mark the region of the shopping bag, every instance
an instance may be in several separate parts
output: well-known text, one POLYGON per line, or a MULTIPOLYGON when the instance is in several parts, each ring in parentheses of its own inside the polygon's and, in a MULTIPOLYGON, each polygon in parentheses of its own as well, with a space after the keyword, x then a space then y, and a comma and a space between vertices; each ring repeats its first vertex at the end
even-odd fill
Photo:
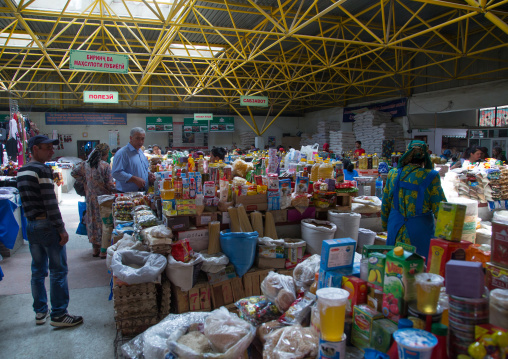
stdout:
POLYGON ((85 222, 86 208, 86 202, 78 202, 78 209, 80 218, 80 222, 77 228, 76 233, 76 234, 81 235, 87 235, 87 230, 85 222))

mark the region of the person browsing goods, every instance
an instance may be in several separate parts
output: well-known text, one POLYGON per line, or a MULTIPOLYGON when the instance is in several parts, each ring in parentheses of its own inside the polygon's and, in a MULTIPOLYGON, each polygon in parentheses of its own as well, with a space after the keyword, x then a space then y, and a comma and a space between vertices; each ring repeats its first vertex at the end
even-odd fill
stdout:
POLYGON ((118 191, 125 192, 147 191, 149 182, 154 182, 155 176, 148 170, 149 163, 145 155, 141 149, 144 143, 145 137, 145 131, 139 127, 135 127, 130 132, 130 140, 128 144, 120 149, 116 154, 112 170, 112 175, 116 182, 116 187, 118 191))
POLYGON ((355 144, 355 148, 356 148, 354 152, 354 156, 358 157, 364 154, 365 154, 365 150, 361 147, 362 145, 361 141, 356 141, 355 144))
POLYGON ((68 269, 67 265, 66 244, 70 240, 65 228, 54 189, 52 169, 44 163, 50 161, 54 153, 53 145, 58 145, 59 141, 50 139, 43 135, 38 135, 29 139, 28 148, 32 156, 31 161, 18 170, 17 179, 17 187, 19 191, 22 205, 27 221, 27 237, 32 258, 31 269, 32 273, 31 282, 31 288, 33 299, 33 308, 36 314, 35 319, 36 325, 45 324, 47 316, 51 316, 50 325, 57 327, 71 327, 83 323, 83 318, 79 316, 74 316, 67 313, 69 301, 69 292, 67 278, 68 269), (50 273, 50 291, 51 313, 49 311, 45 283, 45 279, 48 275, 48 268, 50 273))

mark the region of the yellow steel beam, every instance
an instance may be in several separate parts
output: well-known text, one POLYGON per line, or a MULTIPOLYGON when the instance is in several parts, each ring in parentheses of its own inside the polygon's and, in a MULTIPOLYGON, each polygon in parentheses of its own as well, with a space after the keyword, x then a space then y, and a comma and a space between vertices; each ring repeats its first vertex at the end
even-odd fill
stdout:
POLYGON ((265 128, 261 131, 260 136, 262 136, 272 125, 276 120, 284 111, 291 103, 292 102, 291 100, 286 103, 286 104, 278 113, 265 128))

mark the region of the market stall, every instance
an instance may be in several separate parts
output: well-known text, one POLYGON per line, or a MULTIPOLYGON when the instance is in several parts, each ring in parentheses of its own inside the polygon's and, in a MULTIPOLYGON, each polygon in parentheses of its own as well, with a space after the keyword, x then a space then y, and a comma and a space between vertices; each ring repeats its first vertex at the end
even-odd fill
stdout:
MULTIPOLYGON (((464 225, 474 213, 474 206, 458 203, 451 205, 462 210, 463 219, 447 216, 448 211, 441 210, 437 230, 427 258, 420 257, 410 245, 383 246, 386 235, 361 226, 367 215, 354 212, 353 207, 363 206, 375 218, 380 205, 376 196, 357 196, 361 181, 344 181, 341 161, 322 161, 312 153, 305 157, 317 159, 310 165, 302 156, 284 157, 272 150, 267 153, 213 163, 181 153, 150 158, 151 169, 156 175, 155 185, 146 193, 126 193, 99 198, 104 235, 111 235, 112 246, 108 248, 107 264, 112 274, 112 295, 118 332, 116 343, 117 354, 132 358, 150 357, 213 358, 261 357, 268 358, 346 357, 361 358, 365 355, 416 351, 442 358, 446 352, 451 358, 463 353, 476 359, 489 338, 496 338, 489 350, 506 351, 506 316, 489 316, 489 312, 508 314, 507 272, 502 243, 490 251, 461 239, 468 232, 464 225), (462 316, 470 311, 475 319, 464 323, 462 316), (463 276, 472 278, 464 287, 463 276), (484 290, 485 285, 492 291, 489 297, 484 290)), ((504 227, 496 228, 494 233, 502 233, 504 227)))

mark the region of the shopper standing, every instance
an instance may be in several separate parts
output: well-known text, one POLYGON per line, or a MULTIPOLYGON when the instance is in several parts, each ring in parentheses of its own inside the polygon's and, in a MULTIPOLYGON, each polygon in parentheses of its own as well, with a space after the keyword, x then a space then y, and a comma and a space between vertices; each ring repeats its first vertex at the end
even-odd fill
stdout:
POLYGON ((102 238, 102 218, 100 212, 100 208, 97 197, 103 195, 107 195, 116 192, 111 173, 111 166, 106 162, 109 152, 109 146, 104 143, 100 143, 93 151, 86 162, 82 162, 74 168, 71 174, 77 181, 83 183, 85 191, 86 205, 86 221, 87 233, 89 240, 93 247, 93 257, 97 257, 106 258, 106 251, 109 246, 109 238, 102 238))
POLYGON ((145 155, 142 150, 145 138, 145 131, 139 127, 135 127, 130 132, 130 142, 116 153, 112 170, 112 174, 116 181, 116 187, 119 192, 131 192, 144 191, 148 190, 149 182, 155 181, 155 176, 149 172, 149 163, 145 155))
POLYGON ((361 155, 365 154, 365 150, 362 148, 362 144, 361 141, 356 141, 355 143, 355 147, 354 156, 357 157, 361 156, 361 155))
POLYGON ((32 272, 31 285, 33 300, 33 307, 36 314, 36 324, 40 325, 45 323, 49 313, 45 283, 45 279, 48 275, 48 267, 50 273, 51 325, 57 327, 69 327, 81 324, 84 319, 80 316, 74 316, 67 313, 67 309, 69 301, 69 293, 67 279, 68 268, 65 244, 68 242, 69 237, 64 225, 54 190, 52 169, 44 163, 52 159, 54 152, 53 146, 58 144, 59 140, 52 140, 42 134, 29 138, 28 147, 32 155, 32 160, 18 171, 17 178, 17 186, 20 193, 23 209, 27 218, 27 235, 32 261, 31 268, 32 272))
POLYGON ((396 168, 389 172, 383 195, 381 214, 383 229, 388 231, 387 245, 394 245, 398 242, 406 243, 416 247, 416 252, 421 255, 427 257, 431 238, 434 234, 435 225, 434 218, 438 211, 440 202, 446 200, 437 171, 433 170, 433 165, 430 159, 426 143, 422 141, 411 141, 408 149, 400 159, 396 168))

